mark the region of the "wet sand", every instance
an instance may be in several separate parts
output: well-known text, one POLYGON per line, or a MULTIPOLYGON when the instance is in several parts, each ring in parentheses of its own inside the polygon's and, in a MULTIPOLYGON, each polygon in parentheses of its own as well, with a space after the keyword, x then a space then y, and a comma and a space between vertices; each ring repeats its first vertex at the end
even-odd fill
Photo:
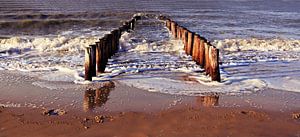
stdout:
MULTIPOLYGON (((168 136, 172 137, 176 136, 180 137, 185 136, 273 136, 277 137, 288 136, 300 137, 300 119, 296 119, 292 118, 292 114, 296 112, 300 112, 300 94, 298 93, 268 89, 252 94, 234 96, 224 95, 210 95, 199 97, 177 96, 150 92, 141 90, 123 85, 116 81, 112 83, 108 82, 104 85, 84 86, 76 86, 66 89, 55 89, 51 90, 32 85, 32 82, 41 80, 11 72, 1 71, 1 86, 0 99, 1 106, 0 111, 0 137, 19 136, 28 136, 32 137, 39 136, 134 136, 138 137, 147 136, 168 136), (61 109, 66 111, 66 114, 60 115, 43 115, 44 109, 61 109), (100 121, 94 118, 99 115, 100 121)), ((59 87, 62 82, 53 84, 59 87)), ((63 83, 65 86, 69 83, 63 83)))

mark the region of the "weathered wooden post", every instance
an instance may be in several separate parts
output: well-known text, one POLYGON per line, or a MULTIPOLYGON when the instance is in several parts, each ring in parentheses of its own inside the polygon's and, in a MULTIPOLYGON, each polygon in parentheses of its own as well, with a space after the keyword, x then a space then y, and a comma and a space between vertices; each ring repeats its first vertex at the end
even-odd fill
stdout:
POLYGON ((199 64, 203 69, 205 65, 205 40, 200 37, 199 53, 198 57, 199 63, 199 64))
POLYGON ((193 47, 192 58, 198 65, 199 63, 199 50, 200 40, 200 36, 197 34, 195 34, 194 37, 193 47))
POLYGON ((125 31, 127 31, 128 32, 130 27, 128 22, 127 21, 123 23, 124 32, 125 31))
POLYGON ((106 45, 104 45, 108 48, 108 52, 107 50, 108 54, 108 58, 111 58, 112 54, 112 34, 107 34, 105 35, 106 39, 106 45))
POLYGON ((102 46, 103 60, 104 68, 101 69, 105 70, 105 67, 108 61, 109 55, 109 54, 108 50, 109 52, 107 36, 106 34, 101 40, 100 38, 100 43, 102 46))
POLYGON ((96 48, 97 46, 96 55, 96 59, 97 69, 97 73, 104 73, 105 67, 106 64, 104 63, 106 63, 104 55, 104 51, 103 46, 104 48, 103 39, 100 39, 100 42, 96 42, 96 48))
POLYGON ((125 30, 124 25, 123 25, 119 27, 119 29, 121 33, 122 34, 125 30))
POLYGON ((212 46, 210 46, 209 55, 210 69, 211 79, 212 81, 216 81, 221 82, 220 72, 219 67, 219 50, 216 48, 212 46))
POLYGON ((177 39, 177 23, 173 21, 171 23, 171 31, 175 39, 176 37, 177 39))
POLYGON ((187 49, 187 53, 188 55, 192 55, 193 45, 193 43, 194 39, 193 41, 194 37, 194 32, 188 31, 188 40, 187 49))
POLYGON ((206 74, 206 75, 210 75, 210 68, 209 55, 209 51, 210 45, 207 43, 205 43, 205 68, 204 66, 206 74))
POLYGON ((183 35, 184 31, 184 27, 181 26, 180 31, 180 39, 183 40, 183 37, 184 33, 183 35))
POLYGON ((186 28, 182 27, 181 28, 180 32, 181 30, 181 36, 180 36, 182 41, 184 41, 185 37, 185 32, 186 28))
POLYGON ((101 61, 102 57, 101 59, 102 54, 100 41, 98 42, 96 42, 96 72, 98 73, 102 73, 100 72, 101 66, 101 61))
POLYGON ((181 26, 179 25, 178 24, 176 29, 177 31, 177 38, 180 39, 181 37, 181 26))
POLYGON ((187 49, 188 45, 187 47, 188 43, 188 30, 185 28, 183 28, 183 37, 184 49, 187 54, 187 49))
POLYGON ((123 31, 122 32, 122 27, 119 27, 118 30, 118 39, 120 39, 122 35, 123 31))
POLYGON ((166 27, 167 27, 170 32, 171 30, 171 21, 172 20, 168 19, 166 21, 166 27))
POLYGON ((132 19, 130 22, 130 29, 133 30, 134 30, 135 26, 135 19, 132 19))
POLYGON ((121 34, 120 29, 113 30, 115 31, 115 44, 116 44, 114 48, 115 53, 118 52, 119 46, 119 41, 121 34))
POLYGON ((85 80, 92 81, 92 69, 91 71, 92 64, 91 49, 91 47, 86 47, 85 50, 85 66, 84 64, 85 68, 85 80))
POLYGON ((111 50, 113 56, 116 52, 117 40, 117 30, 114 30, 111 32, 112 36, 112 41, 111 39, 112 43, 111 47, 112 49, 111 48, 112 52, 111 50))
POLYGON ((92 76, 96 76, 96 45, 90 45, 91 49, 91 53, 90 51, 91 57, 91 62, 92 60, 91 64, 92 62, 91 67, 92 76))
POLYGON ((143 17, 139 15, 135 15, 132 17, 136 19, 137 22, 137 20, 141 20, 142 18, 143 17))

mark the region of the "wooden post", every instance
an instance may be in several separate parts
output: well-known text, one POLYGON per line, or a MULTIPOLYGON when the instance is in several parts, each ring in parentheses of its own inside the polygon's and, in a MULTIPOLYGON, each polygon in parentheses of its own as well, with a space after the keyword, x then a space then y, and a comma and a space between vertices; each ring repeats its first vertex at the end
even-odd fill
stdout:
POLYGON ((182 34, 181 36, 181 34, 182 30, 181 32, 182 27, 178 25, 177 26, 177 38, 180 39, 181 39, 182 34))
POLYGON ((199 64, 199 50, 200 40, 200 36, 197 34, 195 34, 194 37, 193 48, 192 57, 194 61, 198 64, 199 64))
POLYGON ((107 35, 105 35, 101 40, 100 38, 100 43, 102 47, 103 59, 104 68, 102 68, 100 69, 104 71, 102 72, 104 72, 106 64, 107 64, 109 56, 108 49, 108 47, 107 42, 108 44, 107 39, 107 35))
POLYGON ((101 58, 102 60, 101 55, 102 57, 100 42, 96 42, 96 69, 97 67, 96 72, 99 73, 100 73, 101 65, 101 58))
POLYGON ((136 15, 132 18, 135 18, 137 20, 141 20, 143 18, 139 15, 136 15))
POLYGON ((123 25, 124 31, 127 31, 128 32, 130 27, 128 22, 124 22, 123 25))
POLYGON ((188 30, 185 28, 183 28, 183 37, 184 49, 187 54, 187 52, 188 38, 188 30))
POLYGON ((115 30, 116 35, 115 33, 116 36, 115 41, 116 43, 114 51, 117 52, 118 52, 119 48, 119 40, 121 36, 120 30, 118 29, 115 30))
POLYGON ((166 21, 166 27, 167 27, 170 32, 171 30, 171 21, 172 20, 168 19, 166 21))
POLYGON ((115 32, 113 31, 111 31, 110 35, 111 33, 111 47, 110 45, 111 49, 110 50, 111 56, 113 56, 115 52, 114 53, 114 48, 116 44, 114 43, 116 43, 115 40, 115 32))
POLYGON ((91 68, 92 64, 91 53, 91 47, 86 47, 85 50, 85 66, 84 64, 85 68, 85 80, 93 81, 92 80, 92 73, 91 68))
POLYGON ((181 37, 180 35, 181 39, 182 40, 184 41, 185 37, 185 32, 186 28, 182 27, 181 28, 181 37))
POLYGON ((106 34, 105 38, 106 36, 106 45, 105 46, 107 47, 108 51, 107 50, 108 57, 109 59, 112 55, 112 34, 106 34))
POLYGON ((122 35, 123 31, 122 32, 122 27, 119 27, 118 30, 118 39, 120 39, 122 35))
POLYGON ((199 62, 199 64, 203 69, 205 65, 205 46, 204 41, 201 37, 200 39, 199 52, 198 58, 199 62))
POLYGON ((92 62, 91 67, 92 76, 96 76, 96 45, 90 45, 91 49, 91 53, 90 51, 91 57, 91 64, 92 62))
POLYGON ((173 21, 171 23, 171 31, 175 39, 176 37, 177 39, 177 23, 173 21))
POLYGON ((97 69, 97 73, 104 73, 105 68, 106 64, 104 53, 104 48, 103 39, 100 39, 100 42, 96 42, 96 48, 97 46, 96 55, 96 59, 97 69))
POLYGON ((193 46, 194 32, 188 31, 188 38, 187 51, 187 55, 192 55, 193 46))
POLYGON ((116 49, 117 46, 117 42, 118 40, 117 36, 118 38, 117 34, 118 36, 117 32, 118 34, 117 30, 114 30, 111 32, 112 36, 112 46, 111 44, 112 48, 112 54, 113 56, 116 52, 117 47, 116 49))
POLYGON ((132 19, 130 22, 130 29, 133 30, 134 30, 135 26, 135 19, 132 19))
POLYGON ((210 65, 210 69, 211 79, 212 81, 216 81, 221 82, 220 74, 219 65, 219 50, 216 48, 212 46, 210 46, 209 55, 210 65))
POLYGON ((125 29, 124 25, 123 25, 119 27, 120 33, 122 34, 125 30, 125 29))
POLYGON ((182 40, 183 38, 183 27, 181 27, 179 28, 180 34, 179 39, 182 40))
POLYGON ((210 45, 207 43, 205 43, 205 68, 204 66, 206 74, 206 75, 210 75, 210 68, 209 55, 209 51, 210 45))

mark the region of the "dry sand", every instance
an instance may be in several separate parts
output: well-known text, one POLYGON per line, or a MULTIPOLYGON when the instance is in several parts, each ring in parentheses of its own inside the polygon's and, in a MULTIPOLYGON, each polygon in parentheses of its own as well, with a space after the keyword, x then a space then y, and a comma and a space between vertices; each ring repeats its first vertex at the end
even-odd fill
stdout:
MULTIPOLYGON (((181 137, 206 136, 267 136, 278 137, 289 136, 300 137, 300 119, 292 117, 293 113, 300 112, 300 94, 292 92, 267 89, 254 94, 234 96, 220 95, 197 97, 178 96, 156 93, 152 93, 134 88, 125 86, 114 80, 114 84, 110 83, 106 83, 106 88, 98 88, 94 90, 90 90, 85 86, 75 86, 69 89, 57 89, 51 90, 34 86, 31 83, 38 80, 28 76, 19 75, 15 73, 0 72, 1 79, 0 88, 0 102, 1 106, 6 106, 0 108, 0 137, 16 137, 20 136, 24 137, 57 136, 125 136, 141 137, 146 136, 167 136, 172 137, 176 136, 181 137), (58 109, 65 110, 67 114, 57 115, 43 115, 44 109, 58 109)), ((104 85, 95 85, 91 88, 100 87, 104 85)), ((59 87, 59 83, 53 83, 59 87)))

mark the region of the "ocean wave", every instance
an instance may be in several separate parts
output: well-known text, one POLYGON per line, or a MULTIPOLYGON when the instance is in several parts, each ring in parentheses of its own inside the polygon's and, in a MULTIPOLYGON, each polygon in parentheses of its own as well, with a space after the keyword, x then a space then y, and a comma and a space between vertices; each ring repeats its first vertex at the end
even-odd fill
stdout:
POLYGON ((78 19, 82 18, 87 19, 95 19, 111 17, 122 19, 123 18, 130 18, 132 15, 132 13, 124 12, 76 12, 74 13, 50 13, 46 14, 40 13, 34 13, 16 14, 12 13, 8 14, 0 14, 0 19, 5 20, 23 20, 30 19, 35 20, 40 19, 50 19, 48 20, 55 19, 72 19, 78 18, 78 19))
POLYGON ((57 34, 61 32, 72 29, 75 30, 79 30, 83 28, 97 28, 94 30, 108 30, 114 27, 118 27, 122 22, 122 20, 125 20, 131 17, 133 13, 129 13, 125 12, 124 13, 114 12, 105 12, 101 13, 85 12, 81 12, 77 13, 64 13, 66 14, 59 13, 53 14, 55 13, 49 14, 0 14, 0 35, 36 35, 57 34))
POLYGON ((254 38, 250 39, 232 39, 216 40, 212 42, 219 50, 220 48, 220 55, 221 59, 220 59, 224 66, 232 66, 229 64, 241 64, 259 62, 264 61, 262 62, 286 61, 299 60, 300 58, 300 40, 288 39, 261 39, 254 38))
POLYGON ((76 30, 80 31, 80 29, 85 28, 94 28, 94 30, 98 30, 99 31, 103 30, 107 30, 120 25, 120 20, 114 20, 88 19, 52 19, 50 20, 28 20, 10 21, 0 22, 0 31, 1 35, 39 35, 58 34, 67 30, 76 30))
POLYGON ((213 45, 216 45, 216 47, 224 51, 232 51, 230 52, 245 51, 251 50, 260 51, 300 51, 300 40, 286 39, 288 40, 282 39, 260 39, 254 38, 252 39, 231 39, 217 40, 213 41, 213 45))
POLYGON ((73 52, 78 53, 84 50, 84 46, 85 47, 91 44, 93 44, 99 39, 96 37, 74 37, 58 36, 56 37, 13 37, 5 39, 1 38, 0 39, 0 53, 7 53, 9 54, 16 53, 16 51, 23 51, 27 50, 43 52, 67 52, 71 53, 73 52))

